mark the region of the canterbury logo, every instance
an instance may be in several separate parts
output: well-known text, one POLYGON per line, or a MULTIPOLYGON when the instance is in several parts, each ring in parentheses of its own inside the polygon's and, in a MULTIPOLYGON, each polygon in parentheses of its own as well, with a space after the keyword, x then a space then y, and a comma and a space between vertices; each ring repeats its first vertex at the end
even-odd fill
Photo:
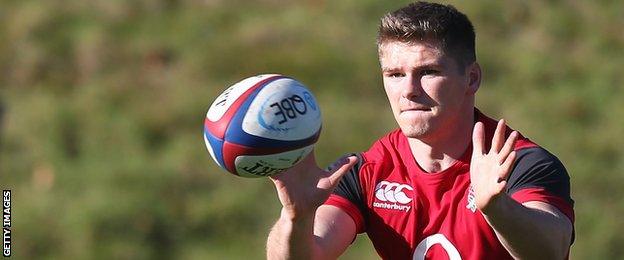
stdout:
POLYGON ((409 197, 402 191, 406 190, 413 191, 412 187, 406 184, 402 184, 385 181, 380 181, 382 182, 378 183, 375 189, 375 197, 379 200, 385 202, 390 202, 404 204, 410 203, 413 199, 409 197))

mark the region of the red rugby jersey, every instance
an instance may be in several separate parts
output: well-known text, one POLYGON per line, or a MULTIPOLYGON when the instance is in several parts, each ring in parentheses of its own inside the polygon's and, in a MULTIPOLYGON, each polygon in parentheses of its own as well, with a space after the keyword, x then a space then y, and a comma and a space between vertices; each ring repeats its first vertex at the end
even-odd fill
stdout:
MULTIPOLYGON (((359 162, 343 179, 325 204, 337 206, 342 209, 354 219, 358 233, 366 232, 371 240, 378 254, 385 259, 511 259, 510 255, 498 240, 493 230, 487 223, 482 215, 476 208, 470 186, 470 162, 472 147, 468 148, 464 155, 449 168, 437 173, 426 173, 418 165, 412 155, 407 139, 400 130, 395 130, 377 141, 368 151, 358 154, 359 162)), ((520 135, 514 149, 518 155, 512 171, 509 175, 506 191, 512 198, 521 203, 529 201, 541 201, 554 205, 574 222, 573 201, 570 197, 569 177, 564 167, 556 157, 526 138, 520 135)), ((497 122, 475 110, 476 119, 484 123, 486 139, 491 141, 497 122)), ((508 128, 507 136, 513 131, 508 128)))

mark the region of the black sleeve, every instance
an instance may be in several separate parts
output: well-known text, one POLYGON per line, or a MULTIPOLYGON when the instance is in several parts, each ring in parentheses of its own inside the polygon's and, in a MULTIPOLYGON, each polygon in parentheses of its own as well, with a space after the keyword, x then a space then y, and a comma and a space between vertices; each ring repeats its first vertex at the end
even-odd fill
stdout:
POLYGON ((359 177, 359 172, 361 168, 364 163, 364 158, 359 154, 350 154, 347 156, 357 156, 358 162, 353 166, 349 172, 344 175, 339 183, 333 192, 333 194, 340 196, 348 200, 359 208, 362 213, 364 213, 366 208, 366 204, 362 196, 361 183, 359 177))
POLYGON ((524 188, 542 188, 554 195, 568 202, 572 207, 574 203, 570 196, 570 178, 563 164, 553 155, 541 147, 523 149, 516 151, 517 155, 516 162, 512 171, 508 177, 507 182, 506 193, 510 195, 524 188))

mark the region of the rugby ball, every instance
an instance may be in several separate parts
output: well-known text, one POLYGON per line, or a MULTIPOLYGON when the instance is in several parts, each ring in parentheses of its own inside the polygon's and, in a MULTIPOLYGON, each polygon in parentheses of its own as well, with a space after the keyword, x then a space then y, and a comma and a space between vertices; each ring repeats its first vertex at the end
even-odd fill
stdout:
POLYGON ((281 172, 293 166, 312 151, 321 131, 321 116, 320 109, 313 95, 303 84, 292 78, 277 74, 265 74, 247 78, 231 86, 218 96, 208 110, 204 124, 204 141, 209 153, 214 161, 222 168, 233 174, 244 177, 260 177, 273 175, 281 172))

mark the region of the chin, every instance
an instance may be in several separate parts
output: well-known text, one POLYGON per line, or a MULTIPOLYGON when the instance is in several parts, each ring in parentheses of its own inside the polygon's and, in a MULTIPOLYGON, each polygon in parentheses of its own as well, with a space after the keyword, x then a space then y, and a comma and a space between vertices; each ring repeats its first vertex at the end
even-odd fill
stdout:
POLYGON ((404 135, 409 138, 421 138, 428 135, 430 131, 428 125, 416 124, 411 124, 413 125, 408 125, 400 127, 404 135))
POLYGON ((430 112, 428 113, 399 113, 395 118, 404 135, 409 138, 415 138, 420 139, 429 135, 432 133, 433 127, 434 129, 437 121, 435 115, 430 112))

